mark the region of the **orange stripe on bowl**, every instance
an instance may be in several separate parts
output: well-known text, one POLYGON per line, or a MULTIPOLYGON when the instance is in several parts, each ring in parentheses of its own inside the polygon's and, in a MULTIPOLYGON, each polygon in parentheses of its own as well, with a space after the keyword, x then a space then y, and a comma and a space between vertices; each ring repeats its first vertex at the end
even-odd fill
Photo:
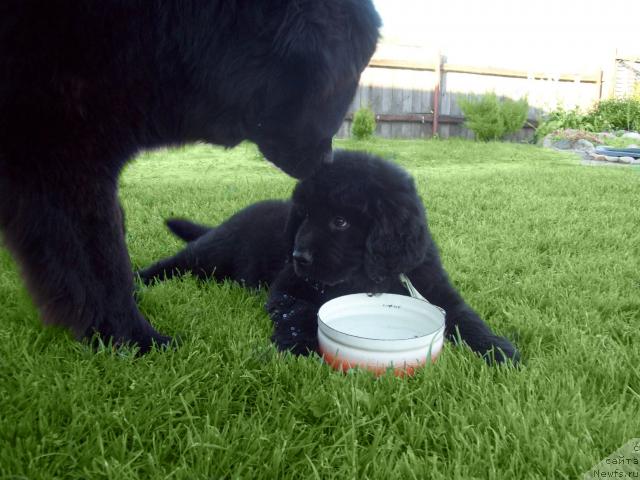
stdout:
MULTIPOLYGON (((338 356, 328 353, 320 349, 323 360, 335 370, 345 373, 350 369, 358 367, 373 372, 376 376, 380 376, 388 371, 389 367, 360 363, 351 364, 348 360, 343 359, 338 356)), ((401 367, 394 367, 393 371, 395 376, 403 377, 406 376, 413 376, 417 370, 425 365, 426 361, 424 362, 417 362, 405 365, 401 367)), ((442 348, 431 361, 431 363, 435 363, 442 350, 442 348)))

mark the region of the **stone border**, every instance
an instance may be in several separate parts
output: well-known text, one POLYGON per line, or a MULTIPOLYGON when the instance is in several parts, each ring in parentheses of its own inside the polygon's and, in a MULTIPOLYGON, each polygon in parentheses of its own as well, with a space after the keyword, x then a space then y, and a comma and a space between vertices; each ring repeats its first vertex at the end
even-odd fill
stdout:
POLYGON ((585 160, 588 160, 600 162, 616 163, 621 164, 640 165, 640 159, 625 156, 621 157, 616 157, 604 155, 593 152, 584 154, 584 152, 581 152, 585 158, 585 160))
MULTIPOLYGON (((587 165, 608 164, 621 166, 634 165, 640 165, 640 158, 636 158, 629 156, 620 157, 604 155, 595 151, 594 142, 605 144, 607 139, 615 136, 607 132, 591 134, 587 134, 583 132, 568 129, 562 132, 554 132, 548 135, 543 139, 542 146, 557 151, 574 153, 579 155, 583 160, 583 164, 587 165), (585 138, 579 138, 585 136, 593 140, 593 142, 589 140, 585 138), (563 133, 568 138, 562 138, 563 133)), ((640 138, 640 134, 636 132, 629 132, 622 136, 635 139, 640 138)), ((635 148, 640 148, 633 144, 628 147, 635 148)))

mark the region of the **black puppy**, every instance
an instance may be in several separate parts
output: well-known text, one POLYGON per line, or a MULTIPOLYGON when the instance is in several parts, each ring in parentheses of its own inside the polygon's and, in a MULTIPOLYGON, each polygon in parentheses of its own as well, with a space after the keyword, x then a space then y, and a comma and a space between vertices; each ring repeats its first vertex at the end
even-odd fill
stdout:
POLYGON ((98 333, 117 342, 137 342, 143 352, 155 341, 164 344, 170 339, 157 333, 138 311, 133 298, 133 278, 123 234, 123 218, 117 195, 118 175, 125 163, 141 149, 200 140, 230 147, 245 139, 255 142, 266 157, 290 175, 302 178, 331 158, 331 138, 340 125, 357 86, 359 76, 375 49, 380 22, 370 0, 259 1, 223 0, 81 0, 75 1, 7 0, 0 3, 0 226, 7 246, 19 262, 28 285, 45 322, 66 325, 80 338, 98 333))
POLYGON ((168 220, 168 226, 179 237, 189 242, 184 250, 139 272, 141 279, 146 283, 189 271, 201 278, 232 279, 253 288, 265 284, 271 287, 267 307, 274 324, 273 340, 280 349, 303 354, 317 349, 317 311, 322 304, 338 296, 363 292, 408 294, 399 280, 399 274, 405 273, 420 293, 431 302, 446 310, 446 334, 451 340, 458 336, 476 352, 489 358, 493 355, 497 361, 518 360, 518 352, 508 340, 495 335, 472 308, 466 304, 450 282, 441 264, 437 249, 429 233, 424 208, 409 174, 397 166, 379 158, 359 152, 335 151, 333 163, 296 185, 291 201, 265 201, 249 206, 214 228, 194 224, 185 220, 168 220))

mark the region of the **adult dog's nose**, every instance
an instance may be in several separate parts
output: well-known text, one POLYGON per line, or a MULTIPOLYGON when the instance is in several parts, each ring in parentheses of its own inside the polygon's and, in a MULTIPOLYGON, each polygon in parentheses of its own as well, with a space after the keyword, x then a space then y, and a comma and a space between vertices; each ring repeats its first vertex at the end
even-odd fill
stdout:
POLYGON ((301 250, 295 249, 293 253, 293 258, 295 262, 302 266, 308 266, 312 264, 313 260, 313 256, 309 251, 305 250, 301 250))

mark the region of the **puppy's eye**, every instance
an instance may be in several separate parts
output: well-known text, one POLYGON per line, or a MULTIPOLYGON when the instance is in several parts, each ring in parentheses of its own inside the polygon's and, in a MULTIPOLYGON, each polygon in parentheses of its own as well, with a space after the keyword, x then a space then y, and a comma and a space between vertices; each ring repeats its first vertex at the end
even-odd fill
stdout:
POLYGON ((348 228, 349 227, 349 223, 345 218, 339 216, 335 217, 334 217, 332 221, 332 225, 335 229, 340 230, 344 230, 348 228))

